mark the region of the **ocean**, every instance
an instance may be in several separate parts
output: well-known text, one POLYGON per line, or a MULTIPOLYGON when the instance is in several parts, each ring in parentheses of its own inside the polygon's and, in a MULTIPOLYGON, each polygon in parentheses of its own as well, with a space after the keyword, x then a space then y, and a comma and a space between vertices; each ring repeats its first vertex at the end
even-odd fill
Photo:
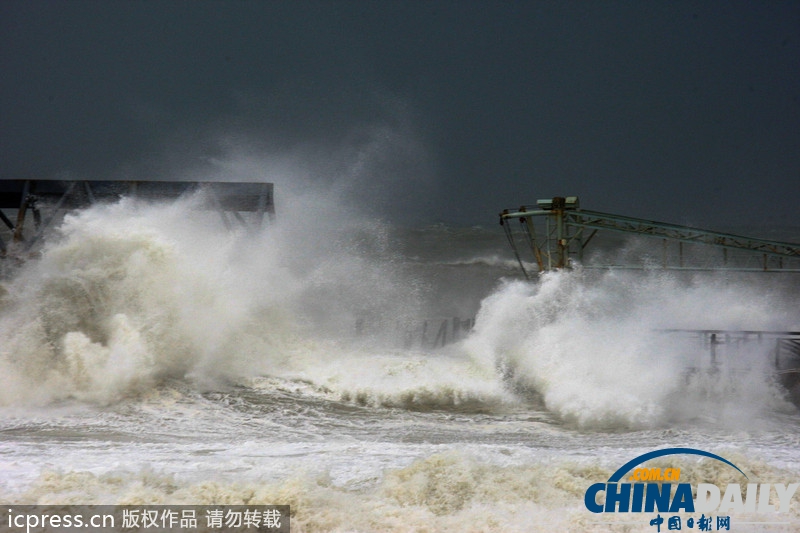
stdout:
MULTIPOLYGON (((573 269, 524 281, 492 211, 481 227, 398 227, 373 215, 356 214, 319 199, 280 206, 274 224, 226 230, 215 213, 200 210, 192 199, 168 204, 146 204, 127 199, 68 215, 37 257, 15 268, 0 285, 0 502, 7 504, 188 504, 291 505, 293 532, 402 532, 657 531, 650 523, 656 513, 591 513, 584 504, 585 491, 637 456, 661 448, 695 448, 723 456, 745 472, 750 483, 800 483, 800 414, 771 374, 771 343, 746 342, 720 347, 720 367, 710 370, 708 348, 690 335, 667 333, 667 329, 800 330, 797 274, 739 274, 573 269)), ((680 468, 682 483, 743 483, 736 471, 713 459, 681 455, 654 461, 653 466, 680 468)), ((800 495, 777 515, 732 515, 731 531, 797 531, 800 527, 800 495)))

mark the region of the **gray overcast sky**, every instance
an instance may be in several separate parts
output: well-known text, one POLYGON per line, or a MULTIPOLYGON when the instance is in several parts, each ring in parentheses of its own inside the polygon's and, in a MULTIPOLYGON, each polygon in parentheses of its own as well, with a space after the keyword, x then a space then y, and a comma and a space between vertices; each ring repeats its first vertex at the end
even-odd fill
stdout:
POLYGON ((716 228, 750 224, 800 224, 800 2, 759 1, 419 1, 151 2, 2 0, 0 14, 0 178, 75 176, 93 178, 257 177, 277 182, 276 196, 294 181, 348 190, 351 198, 412 222, 494 223, 498 211, 554 195, 579 195, 587 208, 716 228))

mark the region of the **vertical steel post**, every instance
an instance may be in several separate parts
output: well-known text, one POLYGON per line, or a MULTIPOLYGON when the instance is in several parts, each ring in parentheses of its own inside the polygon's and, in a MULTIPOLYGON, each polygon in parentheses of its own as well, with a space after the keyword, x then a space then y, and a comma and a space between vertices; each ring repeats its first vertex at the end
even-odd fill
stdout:
POLYGON ((554 197, 552 200, 552 205, 556 220, 556 243, 558 254, 557 268, 565 268, 567 262, 566 255, 564 219, 565 201, 565 197, 554 197))
POLYGON ((547 266, 547 270, 549 271, 553 269, 552 260, 552 251, 551 238, 552 238, 550 225, 550 220, 553 215, 549 215, 545 217, 546 225, 546 234, 547 266))
POLYGON ((529 238, 532 250, 533 253, 538 266, 539 272, 542 272, 544 269, 543 260, 542 262, 541 252, 536 241, 536 232, 532 217, 530 216, 524 218, 524 222, 528 231, 529 238))
POLYGON ((30 180, 25 180, 24 182, 20 205, 18 211, 16 224, 13 238, 13 242, 18 243, 23 240, 23 234, 24 222, 29 201, 30 185, 30 180))

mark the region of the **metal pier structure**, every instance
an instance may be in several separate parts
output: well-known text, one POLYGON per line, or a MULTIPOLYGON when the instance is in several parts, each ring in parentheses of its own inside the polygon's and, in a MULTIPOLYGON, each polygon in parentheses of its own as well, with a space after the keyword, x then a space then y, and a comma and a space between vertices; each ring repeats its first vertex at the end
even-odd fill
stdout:
POLYGON ((800 272, 800 244, 745 237, 685 226, 581 209, 577 196, 538 200, 536 206, 523 206, 516 210, 504 210, 500 215, 500 222, 503 227, 525 277, 530 278, 523 256, 528 253, 528 263, 540 272, 571 267, 575 259, 586 268, 659 268, 677 270, 721 270, 787 272, 800 272), (636 261, 623 264, 583 264, 584 250, 601 230, 659 239, 661 243, 659 252, 650 252, 636 261), (699 244, 707 251, 701 253, 690 253, 698 249, 699 244), (511 227, 514 219, 520 222, 518 230, 511 227), (709 249, 721 252, 716 257, 708 253, 709 249), (698 264, 696 256, 701 256, 702 260, 698 264))
POLYGON ((732 330, 658 329, 659 333, 683 335, 697 340, 708 351, 712 368, 720 364, 720 350, 755 345, 765 347, 773 357, 773 365, 778 373, 788 373, 800 365, 800 331, 732 330))
POLYGON ((116 181, 31 179, 27 180, 0 180, 0 257, 20 252, 29 252, 34 245, 41 240, 53 223, 67 211, 85 208, 97 203, 118 201, 122 196, 155 201, 174 200, 184 196, 202 192, 208 208, 218 211, 225 226, 230 228, 232 219, 245 225, 244 213, 253 213, 257 224, 262 224, 265 218, 272 220, 275 215, 272 183, 260 182, 163 181, 116 181), (10 216, 3 211, 15 212, 10 216))
MULTIPOLYGON (((774 379, 787 390, 789 397, 796 405, 800 406, 800 331, 731 330, 663 329, 654 333, 684 336, 700 344, 709 356, 708 365, 704 368, 711 373, 717 373, 725 366, 729 357, 740 350, 754 350, 754 353, 764 353, 768 358, 774 379)), ((702 368, 696 367, 688 369, 688 375, 696 374, 702 368)))

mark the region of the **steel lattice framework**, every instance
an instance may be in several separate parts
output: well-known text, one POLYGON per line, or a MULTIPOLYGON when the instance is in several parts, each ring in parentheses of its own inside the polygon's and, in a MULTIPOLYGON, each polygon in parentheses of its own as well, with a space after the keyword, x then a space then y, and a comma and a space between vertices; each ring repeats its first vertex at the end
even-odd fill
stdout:
POLYGON ((645 264, 583 265, 587 267, 620 268, 650 268, 657 266, 667 269, 800 272, 800 244, 746 237, 691 227, 581 209, 577 197, 557 197, 538 201, 536 206, 524 206, 516 210, 504 210, 500 215, 500 222, 504 227, 510 243, 524 274, 529 277, 519 244, 521 232, 527 249, 533 254, 533 262, 539 271, 572 267, 572 257, 582 261, 584 249, 601 229, 662 239, 662 260, 655 264, 651 259, 645 264), (722 262, 710 266, 686 264, 683 243, 706 245, 723 251, 722 262), (677 259, 667 253, 669 243, 678 243, 677 259), (521 223, 521 231, 512 231, 510 222, 517 218, 521 223), (738 256, 729 258, 728 251, 734 251, 738 256))

